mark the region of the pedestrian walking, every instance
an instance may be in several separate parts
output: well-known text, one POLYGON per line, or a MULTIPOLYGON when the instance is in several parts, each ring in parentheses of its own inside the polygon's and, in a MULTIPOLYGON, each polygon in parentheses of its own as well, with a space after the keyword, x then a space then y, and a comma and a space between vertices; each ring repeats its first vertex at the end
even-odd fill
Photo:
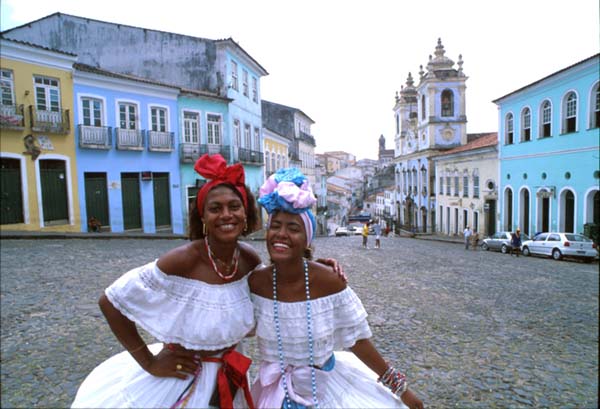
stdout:
POLYGON ((365 223, 364 223, 361 234, 362 234, 363 241, 362 244, 363 248, 368 249, 368 241, 369 227, 369 223, 367 222, 365 223))
POLYGON ((516 228, 516 232, 512 233, 511 238, 511 257, 514 253, 516 257, 518 257, 521 250, 522 242, 522 240, 520 232, 520 228, 516 228))
POLYGON ((380 244, 381 230, 381 226, 379 223, 379 221, 376 221, 374 225, 375 241, 375 247, 376 249, 380 249, 380 244))
POLYGON ((466 226, 466 227, 463 232, 465 248, 465 250, 468 250, 469 248, 469 244, 472 233, 472 232, 469 226, 466 226))
POLYGON ((95 368, 80 386, 72 406, 87 408, 125 407, 154 408, 254 407, 246 375, 252 360, 236 351, 236 345, 256 327, 247 276, 262 261, 250 245, 238 241, 239 237, 255 230, 258 214, 253 195, 245 183, 244 168, 239 164, 228 166, 223 156, 217 155, 203 155, 196 163, 194 169, 207 180, 198 193, 189 217, 190 242, 172 250, 155 261, 129 271, 107 288, 99 301, 100 307, 113 333, 126 350, 108 359, 95 368), (147 345, 138 332, 138 325, 162 343, 147 345))
POLYGON ((291 172, 283 181, 296 180, 295 189, 279 186, 261 190, 259 201, 269 213, 269 225, 266 236, 266 243, 272 264, 258 269, 250 277, 249 282, 257 322, 256 333, 261 359, 258 378, 252 386, 253 398, 259 408, 348 408, 352 407, 399 408, 423 409, 423 404, 408 387, 405 375, 384 360, 369 339, 372 335, 363 305, 355 293, 328 268, 310 260, 316 222, 310 209, 316 200, 306 180, 299 177, 300 171, 291 172), (345 348, 352 352, 341 352, 345 348))

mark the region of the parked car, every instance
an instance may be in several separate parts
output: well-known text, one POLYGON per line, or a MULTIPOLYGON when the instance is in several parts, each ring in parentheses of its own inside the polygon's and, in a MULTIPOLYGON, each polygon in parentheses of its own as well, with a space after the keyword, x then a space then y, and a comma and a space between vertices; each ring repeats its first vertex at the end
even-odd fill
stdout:
POLYGON ((599 256, 594 242, 590 239, 580 234, 559 232, 548 232, 542 233, 536 235, 533 240, 524 241, 522 249, 523 255, 527 256, 532 255, 538 255, 551 256, 554 260, 559 260, 564 257, 581 259, 587 262, 592 262, 599 256))
MULTIPOLYGON (((502 232, 497 232, 491 236, 483 240, 481 246, 483 250, 500 250, 504 255, 512 250, 511 239, 512 232, 506 231, 500 231, 502 232)), ((522 243, 525 241, 530 239, 528 235, 524 233, 521 233, 521 237, 522 243)))
POLYGON ((347 227, 345 227, 339 226, 341 227, 337 227, 335 231, 335 235, 336 237, 341 236, 348 236, 352 235, 352 234, 347 227))
POLYGON ((354 225, 350 226, 349 225, 348 230, 349 230, 351 235, 361 235, 362 233, 362 226, 354 225))

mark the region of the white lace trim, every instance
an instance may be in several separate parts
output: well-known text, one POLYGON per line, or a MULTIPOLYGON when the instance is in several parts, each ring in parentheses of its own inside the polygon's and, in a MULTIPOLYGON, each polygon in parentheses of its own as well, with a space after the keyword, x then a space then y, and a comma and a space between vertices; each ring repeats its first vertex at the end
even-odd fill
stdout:
MULTIPOLYGON (((368 338, 372 336, 367 320, 367 314, 360 300, 351 288, 347 286, 345 290, 329 296, 311 300, 311 309, 315 365, 320 366, 324 364, 334 351, 351 347, 359 340, 368 338)), ((309 364, 309 357, 306 312, 306 301, 298 302, 279 302, 279 318, 284 358, 286 363, 298 366, 309 364)), ((251 293, 257 324, 256 334, 258 338, 258 345, 262 360, 273 362, 279 362, 276 331, 275 330, 272 300, 251 293)))
POLYGON ((231 346, 239 342, 254 326, 253 308, 249 295, 247 276, 237 281, 221 285, 210 284, 197 280, 166 274, 159 269, 155 261, 129 271, 114 282, 105 292, 109 300, 118 310, 161 342, 177 343, 189 349, 200 350, 216 350, 231 346))

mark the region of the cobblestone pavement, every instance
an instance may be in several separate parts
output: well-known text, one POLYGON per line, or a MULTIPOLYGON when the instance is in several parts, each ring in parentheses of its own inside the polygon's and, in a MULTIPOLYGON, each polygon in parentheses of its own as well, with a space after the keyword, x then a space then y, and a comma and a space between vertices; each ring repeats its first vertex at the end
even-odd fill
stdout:
MULTIPOLYGON (((465 251, 460 244, 400 238, 382 238, 382 249, 361 249, 361 236, 316 239, 316 256, 334 256, 344 265, 351 285, 361 298, 368 312, 375 344, 385 357, 407 372, 412 387, 429 408, 515 408, 520 407, 585 408, 598 407, 598 263, 589 264, 536 258, 515 257, 483 251, 465 251)), ((69 407, 81 381, 101 361, 122 350, 97 308, 97 300, 103 289, 129 269, 147 262, 184 241, 180 240, 104 239, 3 240, 1 244, 1 407, 69 407)), ((264 241, 255 241, 254 245, 265 258, 264 241)), ((254 341, 249 341, 249 352, 255 356, 254 341)))

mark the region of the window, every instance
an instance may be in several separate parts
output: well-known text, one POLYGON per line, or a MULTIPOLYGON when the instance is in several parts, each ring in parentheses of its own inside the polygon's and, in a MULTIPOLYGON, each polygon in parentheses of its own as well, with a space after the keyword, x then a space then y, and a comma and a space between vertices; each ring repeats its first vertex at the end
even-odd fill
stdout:
POLYGON ((244 70, 243 70, 243 79, 242 77, 243 85, 242 83, 243 91, 243 95, 247 97, 249 96, 248 79, 248 71, 244 70))
POLYGON ((465 170, 463 174, 463 197, 468 197, 469 193, 469 179, 467 170, 465 170))
POLYGON ((251 126, 248 124, 244 124, 244 146, 246 149, 250 149, 251 145, 251 126))
POLYGON ((82 98, 82 103, 83 125, 87 126, 102 127, 102 101, 98 99, 94 98, 82 98))
POLYGON ((575 92, 571 92, 565 97, 564 110, 563 129, 563 133, 571 133, 576 131, 577 111, 577 97, 575 92))
POLYGON ((600 128, 600 83, 597 83, 594 88, 592 92, 592 112, 590 128, 600 128))
POLYGON ((234 142, 235 146, 240 147, 241 145, 241 134, 240 121, 236 119, 234 121, 234 142))
POLYGON ((200 123, 199 114, 195 112, 184 111, 184 121, 183 126, 184 136, 183 143, 190 143, 199 144, 199 135, 200 123))
POLYGON ((137 106, 133 104, 127 103, 119 103, 119 125, 121 129, 129 129, 133 130, 137 129, 137 106))
POLYGON ((276 156, 274 152, 273 152, 271 156, 271 168, 272 172, 276 172, 277 168, 276 163, 276 156))
POLYGON ((59 80, 45 77, 34 77, 35 87, 36 109, 42 111, 47 111, 58 112, 60 109, 60 101, 59 80))
POLYGON ((506 117, 505 122, 505 144, 509 145, 514 143, 514 130, 513 126, 514 126, 512 113, 508 113, 506 117))
POLYGON ((426 116, 426 102, 425 95, 422 95, 421 98, 421 118, 424 120, 426 116))
POLYGON ((449 196, 451 195, 451 176, 446 176, 446 195, 449 196))
POLYGON ((521 141, 530 141, 531 139, 531 112, 529 108, 524 108, 521 115, 521 141))
POLYGON ((157 132, 167 132, 167 110, 164 108, 155 107, 151 107, 151 130, 157 132))
POLYGON ((268 151, 265 151, 265 170, 267 175, 270 175, 271 171, 270 170, 270 155, 268 151))
POLYGON ((439 190, 440 194, 443 194, 443 189, 444 185, 443 180, 443 176, 440 176, 439 181, 439 190))
POLYGON ((477 170, 476 169, 473 173, 473 197, 475 198, 479 198, 480 184, 479 179, 479 175, 477 170))
POLYGON ((399 134, 400 133, 399 126, 399 114, 396 114, 395 118, 396 120, 396 134, 399 134))
POLYGON ((14 90, 14 83, 13 72, 9 70, 3 69, 0 72, 0 81, 1 97, 0 104, 6 106, 10 106, 15 105, 14 90))
POLYGON ((454 196, 458 197, 459 195, 459 178, 458 173, 455 173, 454 178, 454 196))
POLYGON ((260 131, 258 127, 255 127, 254 130, 254 139, 253 144, 255 152, 256 151, 260 151, 262 150, 260 146, 260 131))
POLYGON ((235 91, 239 90, 238 79, 238 66, 236 62, 235 61, 231 61, 231 86, 235 91))
POLYGON ((209 114, 207 116, 207 128, 208 144, 214 144, 218 145, 221 144, 221 115, 209 114))
POLYGON ((551 136, 551 131, 552 109, 550 101, 546 100, 542 103, 541 112, 540 137, 542 138, 551 136))
POLYGON ((253 102, 258 103, 258 81, 256 77, 252 77, 252 98, 253 102))
POLYGON ((441 95, 441 106, 442 112, 441 117, 450 117, 454 115, 454 101, 453 92, 450 90, 444 90, 441 95))

